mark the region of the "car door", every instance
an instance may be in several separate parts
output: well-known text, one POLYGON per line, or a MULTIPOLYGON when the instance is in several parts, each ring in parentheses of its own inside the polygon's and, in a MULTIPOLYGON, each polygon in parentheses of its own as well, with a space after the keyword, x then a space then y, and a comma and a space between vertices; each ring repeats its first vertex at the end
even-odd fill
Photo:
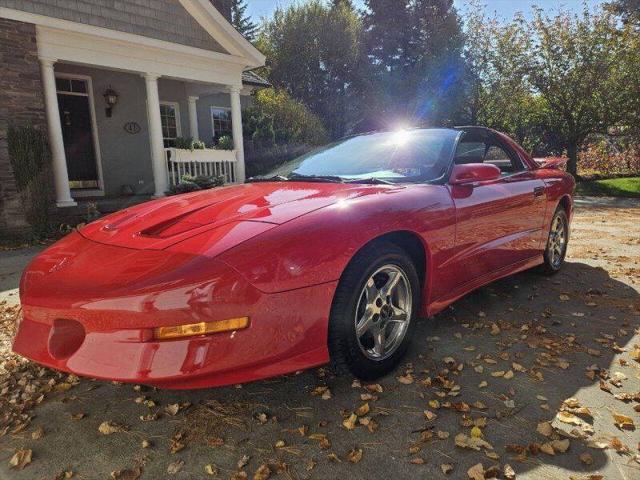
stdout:
POLYGON ((458 147, 454 161, 458 163, 490 163, 501 169, 501 176, 498 180, 468 185, 448 186, 455 206, 456 226, 454 255, 450 265, 457 270, 460 283, 464 284, 531 258, 540 253, 540 239, 545 207, 545 184, 536 178, 520 156, 496 135, 488 135, 485 134, 475 139, 473 134, 462 139, 458 147))

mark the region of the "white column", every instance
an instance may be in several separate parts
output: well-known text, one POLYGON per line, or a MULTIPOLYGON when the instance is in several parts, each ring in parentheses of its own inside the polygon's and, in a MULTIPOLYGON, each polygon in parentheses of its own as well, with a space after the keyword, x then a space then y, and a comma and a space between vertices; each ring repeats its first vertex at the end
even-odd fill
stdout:
POLYGON ((146 85, 147 99, 147 111, 149 131, 149 136, 154 184, 155 191, 153 196, 158 197, 163 197, 168 187, 167 172, 167 163, 164 148, 161 122, 160 111, 160 105, 157 81, 160 75, 149 73, 144 75, 146 85))
POLYGON ((244 158, 243 135, 241 109, 240 94, 240 87, 235 85, 229 87, 231 103, 232 127, 233 140, 236 153, 237 162, 236 165, 236 182, 240 183, 244 183, 245 179, 245 165, 244 158))
POLYGON ((57 207, 66 207, 78 205, 71 196, 63 137, 58 103, 54 69, 54 64, 55 60, 44 58, 40 58, 46 110, 50 148, 52 157, 52 167, 54 179, 56 201, 57 207))
POLYGON ((199 97, 195 96, 188 96, 188 109, 190 125, 190 129, 191 137, 195 140, 199 140, 198 121, 196 103, 199 97))

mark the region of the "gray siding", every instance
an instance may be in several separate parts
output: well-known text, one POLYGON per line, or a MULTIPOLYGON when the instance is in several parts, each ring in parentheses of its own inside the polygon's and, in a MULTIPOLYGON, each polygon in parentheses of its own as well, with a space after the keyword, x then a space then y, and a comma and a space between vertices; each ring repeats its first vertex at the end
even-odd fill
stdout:
POLYGON ((0 6, 90 25, 101 27, 214 51, 226 53, 222 47, 193 19, 177 0, 0 0, 0 6))
POLYGON ((92 79, 97 126, 106 196, 119 196, 123 185, 130 185, 137 194, 152 194, 154 191, 146 107, 146 92, 144 78, 133 74, 61 64, 56 64, 55 71, 90 76, 92 79), (114 107, 112 117, 106 117, 104 100, 101 96, 110 85, 119 95, 118 104, 114 107), (132 135, 124 131, 124 125, 129 122, 136 122, 141 126, 141 132, 132 135))

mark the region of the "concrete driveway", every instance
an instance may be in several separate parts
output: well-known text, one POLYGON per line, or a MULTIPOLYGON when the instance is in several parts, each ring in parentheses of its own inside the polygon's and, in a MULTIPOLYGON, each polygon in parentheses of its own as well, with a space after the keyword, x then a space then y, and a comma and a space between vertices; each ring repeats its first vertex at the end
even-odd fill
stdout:
MULTIPOLYGON (((584 199, 578 205, 567 265, 559 275, 548 278, 528 271, 473 292, 433 319, 421 321, 405 364, 372 386, 319 369, 235 387, 179 392, 68 377, 21 361, 4 351, 0 377, 0 479, 78 479, 329 478, 376 479, 403 478, 486 478, 497 472, 499 478, 508 478, 512 468, 518 479, 598 479, 640 479, 640 415, 640 204, 636 203, 584 199), (8 464, 18 451, 31 452, 31 461, 19 471, 8 464)), ((33 252, 0 253, 3 288, 15 287, 19 271, 33 252)), ((6 339, 16 313, 6 306, 2 331, 6 339)))

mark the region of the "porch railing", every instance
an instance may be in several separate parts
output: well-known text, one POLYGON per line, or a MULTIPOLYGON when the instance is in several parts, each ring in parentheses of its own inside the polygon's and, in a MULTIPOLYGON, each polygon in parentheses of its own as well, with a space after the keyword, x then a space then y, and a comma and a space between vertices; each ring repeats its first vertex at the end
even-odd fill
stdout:
POLYGON ((170 187, 179 184, 184 175, 196 176, 223 177, 225 183, 236 183, 236 164, 237 160, 235 150, 197 149, 192 150, 171 148, 165 148, 167 167, 168 183, 170 187))

